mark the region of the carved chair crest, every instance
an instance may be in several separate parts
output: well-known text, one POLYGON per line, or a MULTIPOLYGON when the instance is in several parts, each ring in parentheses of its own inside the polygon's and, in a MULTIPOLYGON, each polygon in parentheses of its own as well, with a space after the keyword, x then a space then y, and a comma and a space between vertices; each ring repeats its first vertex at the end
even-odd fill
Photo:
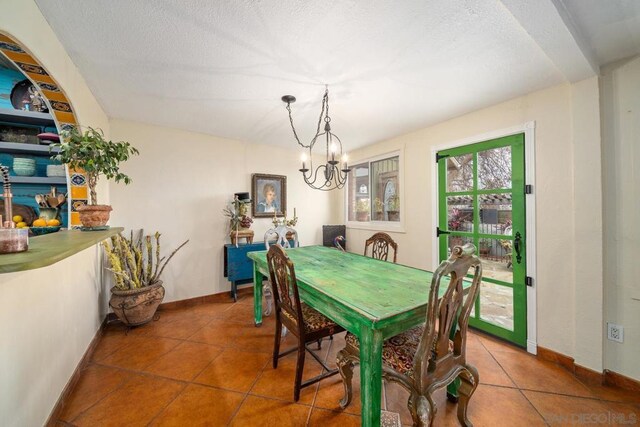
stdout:
POLYGON ((289 233, 292 237, 294 247, 298 247, 298 236, 297 231, 293 228, 285 225, 281 225, 274 228, 267 230, 264 237, 265 247, 268 251, 270 245, 274 244, 280 246, 284 248, 289 248, 292 246, 287 238, 287 236, 289 233))
POLYGON ((398 245, 388 234, 380 232, 375 234, 366 240, 364 255, 368 257, 368 250, 371 245, 372 249, 371 258, 387 261, 389 254, 389 249, 393 248, 393 262, 395 263, 397 259, 397 255, 398 245))

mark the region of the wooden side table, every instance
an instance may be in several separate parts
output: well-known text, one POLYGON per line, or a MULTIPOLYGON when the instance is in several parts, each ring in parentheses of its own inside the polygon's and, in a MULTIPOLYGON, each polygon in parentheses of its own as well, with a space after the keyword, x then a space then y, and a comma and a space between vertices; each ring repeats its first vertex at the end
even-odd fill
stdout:
POLYGON ((254 231, 249 229, 245 229, 247 230, 243 230, 231 231, 230 236, 232 245, 236 245, 236 243, 240 241, 238 240, 244 238, 248 244, 249 244, 253 243, 254 231))

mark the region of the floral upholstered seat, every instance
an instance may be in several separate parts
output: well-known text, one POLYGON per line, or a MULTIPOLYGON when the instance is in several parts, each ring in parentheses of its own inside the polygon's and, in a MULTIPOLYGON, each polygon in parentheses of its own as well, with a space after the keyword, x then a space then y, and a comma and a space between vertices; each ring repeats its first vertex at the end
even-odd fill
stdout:
MULTIPOLYGON (((333 330, 337 330, 338 328, 337 324, 316 310, 301 302, 301 305, 304 322, 304 328, 306 333, 316 332, 322 330, 329 330, 330 335, 334 333, 333 330)), ((297 323, 295 317, 285 310, 281 313, 292 321, 297 323)))
MULTIPOLYGON (((385 341, 383 346, 382 355, 383 363, 392 368, 399 373, 412 378, 413 376, 414 357, 415 355, 426 325, 422 324, 395 336, 385 341)), ((359 342, 357 337, 351 333, 347 333, 345 339, 347 345, 359 351, 359 342)), ((449 350, 453 352, 453 342, 449 339, 449 350)), ((436 343, 434 341, 434 348, 436 343)))

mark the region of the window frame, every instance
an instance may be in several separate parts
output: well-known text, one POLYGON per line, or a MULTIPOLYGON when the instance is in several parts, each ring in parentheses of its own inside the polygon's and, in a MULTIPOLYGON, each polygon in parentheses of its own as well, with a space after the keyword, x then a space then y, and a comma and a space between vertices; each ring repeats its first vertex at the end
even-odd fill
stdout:
MULTIPOLYGON (((371 171, 371 163, 378 161, 387 159, 398 156, 398 183, 400 188, 398 193, 400 198, 400 221, 379 221, 373 220, 373 204, 370 199, 370 221, 349 221, 349 191, 350 185, 349 181, 350 177, 347 178, 346 189, 344 193, 344 212, 343 212, 345 223, 347 228, 377 231, 387 231, 392 232, 405 233, 405 184, 404 161, 403 150, 399 149, 374 156, 349 160, 350 167, 366 163, 369 165, 369 171, 371 171)), ((369 175, 369 189, 371 189, 371 172, 369 175)))

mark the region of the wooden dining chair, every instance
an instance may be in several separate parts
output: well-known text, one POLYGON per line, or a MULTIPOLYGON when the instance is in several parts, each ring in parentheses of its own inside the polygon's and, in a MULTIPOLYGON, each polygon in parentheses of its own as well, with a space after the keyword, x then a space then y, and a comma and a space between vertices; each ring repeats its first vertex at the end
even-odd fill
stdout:
POLYGON ((368 256, 368 250, 371 245, 372 248, 371 258, 387 261, 388 260, 389 250, 391 247, 393 250, 393 262, 396 264, 398 247, 397 243, 387 234, 382 232, 376 233, 366 240, 365 245, 364 256, 368 256))
MULTIPOLYGON (((270 246, 274 244, 284 248, 290 248, 291 246, 290 240, 293 240, 293 247, 298 247, 299 244, 297 231, 292 227, 284 225, 281 225, 274 228, 272 228, 266 231, 264 237, 265 249, 269 250, 270 246)), ((270 281, 263 281, 263 294, 265 299, 266 305, 264 313, 265 317, 271 314, 273 306, 273 295, 271 289, 270 281)))
POLYGON ((291 353, 297 350, 297 359, 294 389, 294 400, 298 402, 301 389, 338 373, 338 369, 330 369, 315 352, 310 349, 309 344, 345 330, 322 314, 300 301, 294 265, 281 246, 272 245, 267 254, 267 260, 275 301, 276 325, 273 355, 273 369, 277 368, 279 358, 291 353), (323 367, 326 372, 303 382, 302 377, 306 351, 310 353, 315 360, 323 367), (280 353, 280 344, 283 325, 287 327, 290 332, 298 338, 297 346, 280 353))
MULTIPOLYGON (((466 362, 466 340, 469 316, 478 293, 482 274, 481 260, 475 255, 475 246, 469 243, 463 247, 456 246, 447 260, 443 261, 434 273, 429 294, 427 313, 425 323, 384 341, 382 353, 383 365, 383 379, 397 383, 409 391, 408 407, 413 418, 414 426, 432 426, 437 408, 432 397, 434 391, 449 384, 458 377, 461 381, 457 414, 460 425, 473 426, 467 416, 467 406, 479 382, 478 370, 466 362), (468 290, 463 290, 463 280, 471 268, 473 275, 472 282, 468 290), (442 298, 438 298, 440 285, 448 287, 442 298)), ((354 365, 359 362, 359 338, 347 332, 346 345, 337 355, 338 365, 345 388, 345 395, 340 404, 344 408, 350 403, 352 396, 352 378, 354 365)))

